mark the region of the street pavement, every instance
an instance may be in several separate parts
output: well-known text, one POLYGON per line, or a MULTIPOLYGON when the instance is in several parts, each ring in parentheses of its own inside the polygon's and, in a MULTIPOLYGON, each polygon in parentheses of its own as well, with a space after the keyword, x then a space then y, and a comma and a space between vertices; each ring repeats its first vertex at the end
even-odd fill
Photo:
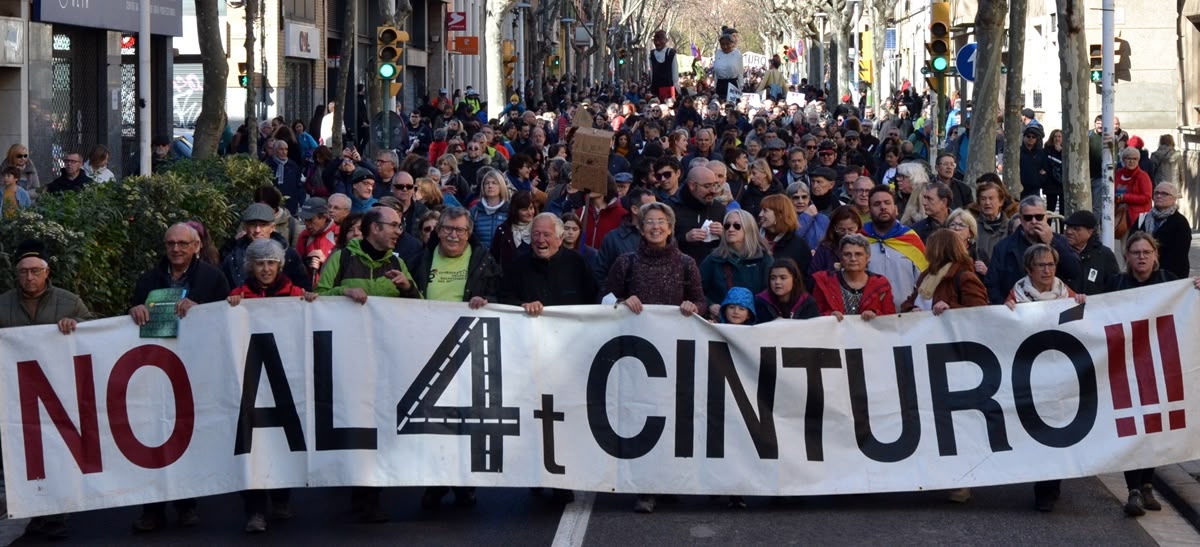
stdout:
MULTIPOLYGON (((946 502, 944 492, 805 497, 793 499, 749 498, 746 510, 729 509, 725 500, 692 495, 661 503, 655 515, 632 514, 633 495, 599 494, 581 533, 573 535, 585 545, 706 544, 745 545, 773 544, 986 545, 1059 545, 1064 544, 1153 545, 1157 543, 1136 520, 1123 516, 1119 501, 1096 477, 1064 481, 1062 498, 1053 514, 1033 511, 1031 485, 1013 485, 975 489, 972 501, 962 505, 946 502)), ((171 524, 160 533, 135 535, 129 529, 140 508, 128 507, 71 515, 69 543, 93 545, 319 545, 342 544, 501 545, 570 545, 556 542, 562 509, 524 489, 480 489, 478 506, 462 510, 448 505, 434 514, 419 509, 420 488, 388 488, 383 495, 393 521, 383 524, 350 524, 347 488, 294 489, 292 521, 272 524, 266 535, 245 535, 241 499, 235 493, 200 500, 201 525, 187 530, 171 524)), ((13 545, 47 544, 42 538, 19 538, 13 545)))

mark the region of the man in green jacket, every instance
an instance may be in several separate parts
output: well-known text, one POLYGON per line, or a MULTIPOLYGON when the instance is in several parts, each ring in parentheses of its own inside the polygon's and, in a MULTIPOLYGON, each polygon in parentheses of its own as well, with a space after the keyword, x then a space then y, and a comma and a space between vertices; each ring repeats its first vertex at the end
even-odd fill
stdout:
POLYGON ((363 239, 350 241, 345 248, 334 253, 323 266, 317 288, 319 294, 325 296, 346 296, 361 304, 365 304, 368 296, 422 298, 405 263, 393 251, 401 232, 402 225, 398 212, 388 207, 373 207, 364 217, 361 225, 363 239))
MULTIPOLYGON (((402 230, 402 222, 397 212, 389 207, 376 206, 370 209, 361 221, 362 239, 350 241, 345 248, 335 252, 323 266, 317 288, 318 295, 327 296, 346 296, 360 304, 365 304, 369 296, 386 297, 422 298, 404 262, 393 252, 402 230)), ((380 501, 382 487, 354 487, 351 491, 352 512, 358 522, 383 523, 390 519, 388 513, 382 509, 380 501)))
MULTIPOLYGON (((40 325, 57 324, 61 333, 70 335, 76 328, 77 322, 87 319, 91 314, 79 296, 49 284, 50 267, 42 242, 31 240, 18 245, 16 267, 17 287, 0 295, 0 328, 40 325)), ((67 514, 56 514, 32 518, 26 528, 26 535, 40 534, 53 539, 65 538, 67 531, 67 514)))

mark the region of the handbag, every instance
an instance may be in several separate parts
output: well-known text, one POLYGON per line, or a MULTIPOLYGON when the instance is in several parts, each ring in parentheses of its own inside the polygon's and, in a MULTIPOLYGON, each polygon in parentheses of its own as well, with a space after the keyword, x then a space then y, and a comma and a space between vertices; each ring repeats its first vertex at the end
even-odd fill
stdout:
POLYGON ((1114 213, 1114 237, 1117 239, 1123 239, 1129 230, 1129 217, 1127 204, 1122 203, 1115 206, 1114 213))

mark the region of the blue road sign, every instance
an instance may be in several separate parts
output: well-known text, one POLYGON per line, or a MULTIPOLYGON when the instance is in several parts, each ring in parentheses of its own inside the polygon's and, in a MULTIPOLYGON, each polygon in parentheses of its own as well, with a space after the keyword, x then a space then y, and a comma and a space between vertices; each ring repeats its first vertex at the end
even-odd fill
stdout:
POLYGON ((977 43, 968 43, 959 50, 956 56, 956 67, 959 74, 968 81, 975 81, 976 58, 977 48, 977 43))

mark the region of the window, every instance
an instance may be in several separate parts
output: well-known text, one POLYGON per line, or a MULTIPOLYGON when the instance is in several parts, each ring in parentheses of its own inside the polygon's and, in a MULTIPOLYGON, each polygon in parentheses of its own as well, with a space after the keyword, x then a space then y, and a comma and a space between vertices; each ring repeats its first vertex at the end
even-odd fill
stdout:
POLYGON ((285 19, 289 19, 315 22, 317 9, 316 0, 283 0, 283 14, 285 19))

